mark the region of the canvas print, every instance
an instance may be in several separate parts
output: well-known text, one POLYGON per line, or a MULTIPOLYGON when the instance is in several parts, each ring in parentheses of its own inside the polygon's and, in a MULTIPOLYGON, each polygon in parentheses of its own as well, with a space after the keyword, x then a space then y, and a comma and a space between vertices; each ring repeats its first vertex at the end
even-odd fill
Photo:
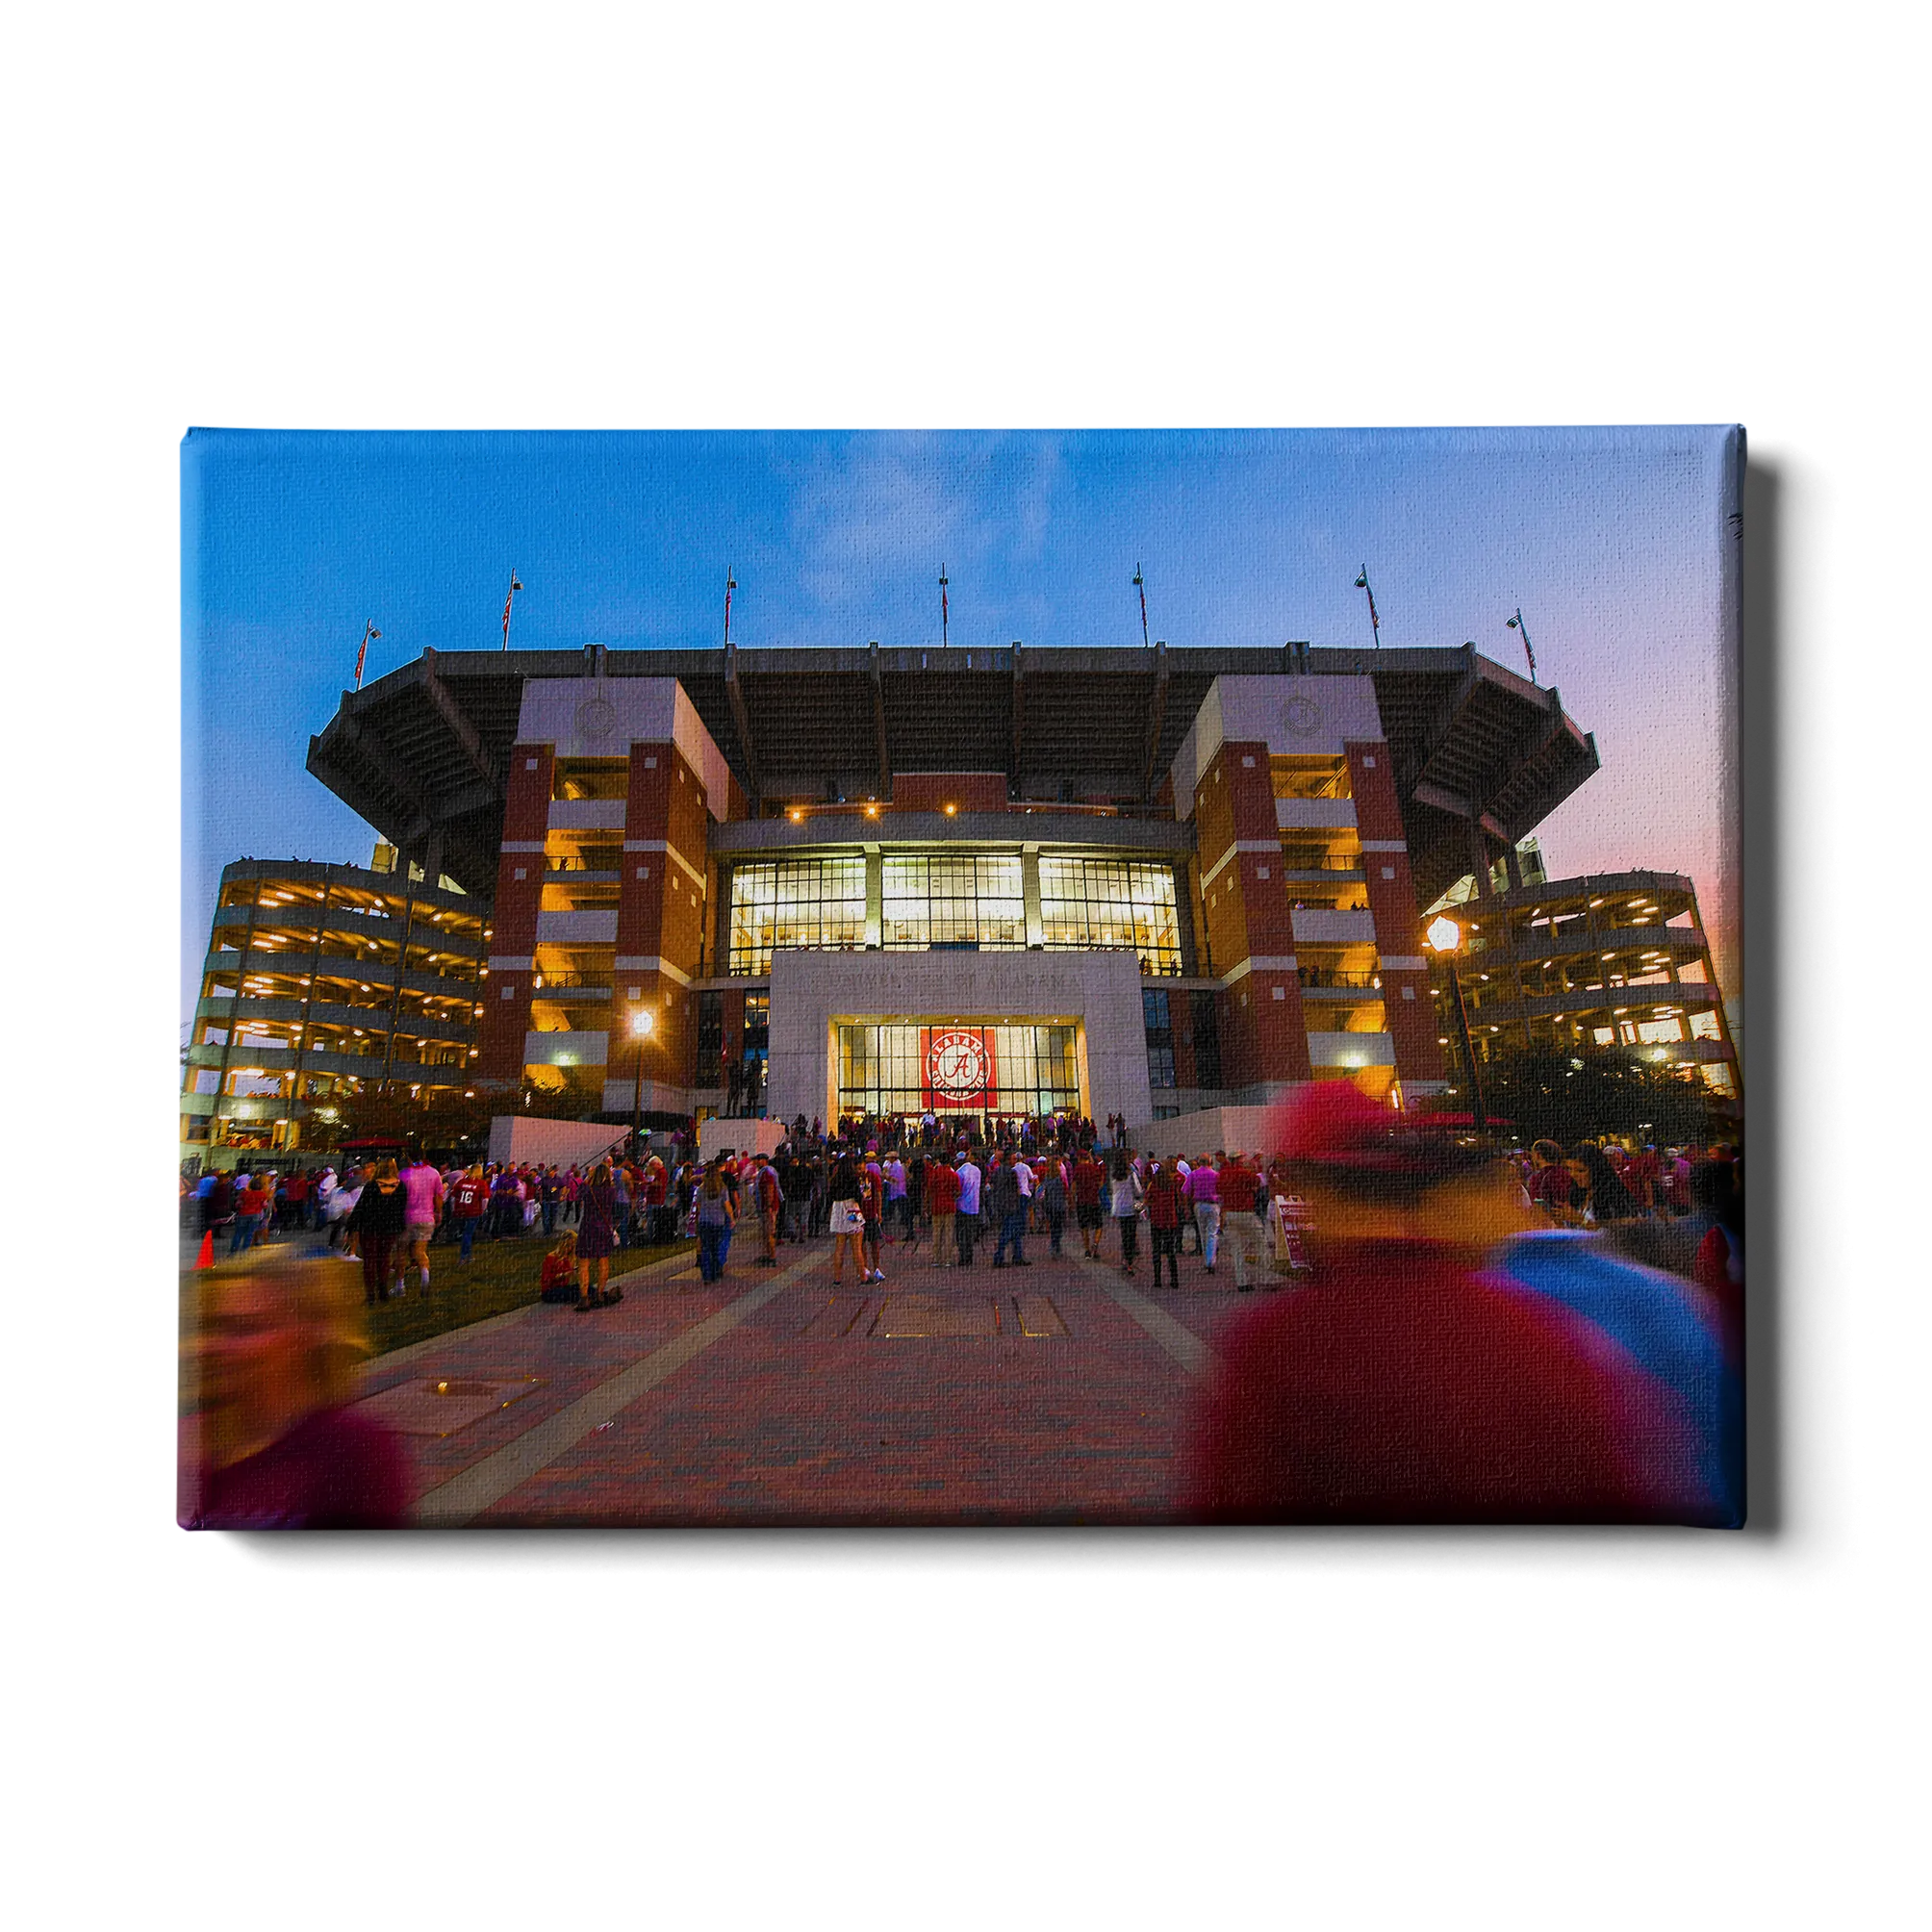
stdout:
POLYGON ((1742 430, 1723 426, 1578 430, 444 435, 194 430, 183 442, 184 836, 180 1088, 180 1522, 191 1528, 1743 1521, 1743 1106, 1736 734, 1742 430))

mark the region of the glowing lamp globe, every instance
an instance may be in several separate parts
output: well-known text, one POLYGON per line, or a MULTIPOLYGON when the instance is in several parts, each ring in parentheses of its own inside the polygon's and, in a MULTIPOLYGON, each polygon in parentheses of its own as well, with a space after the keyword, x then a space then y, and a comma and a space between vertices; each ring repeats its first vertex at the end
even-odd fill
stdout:
POLYGON ((1444 915, 1432 922, 1427 930, 1427 936, 1432 947, 1438 953, 1449 953, 1455 951, 1461 940, 1461 928, 1455 921, 1444 915))

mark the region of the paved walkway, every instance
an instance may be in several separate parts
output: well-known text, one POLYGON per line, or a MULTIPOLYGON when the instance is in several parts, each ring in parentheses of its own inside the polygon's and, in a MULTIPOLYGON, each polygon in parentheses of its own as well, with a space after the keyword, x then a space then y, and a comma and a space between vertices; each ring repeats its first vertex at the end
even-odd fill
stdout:
POLYGON ((971 1270, 932 1268, 927 1249, 887 1248, 884 1284, 830 1284, 829 1244, 784 1245, 778 1269, 757 1267, 741 1238, 724 1281, 704 1286, 688 1255, 624 1278, 625 1301, 593 1314, 538 1304, 375 1360, 367 1373, 369 1410, 405 1433, 419 1469, 418 1520, 440 1525, 1107 1521, 1162 1519, 1175 1512, 1181 1449, 1216 1333, 1258 1301, 1183 1257, 1181 1290, 1153 1290, 1145 1258, 1131 1283, 1112 1264, 1085 1263, 1070 1230, 1065 1257, 1050 1258, 1044 1238, 1030 1243, 1030 1268, 991 1269, 988 1242, 971 1270))

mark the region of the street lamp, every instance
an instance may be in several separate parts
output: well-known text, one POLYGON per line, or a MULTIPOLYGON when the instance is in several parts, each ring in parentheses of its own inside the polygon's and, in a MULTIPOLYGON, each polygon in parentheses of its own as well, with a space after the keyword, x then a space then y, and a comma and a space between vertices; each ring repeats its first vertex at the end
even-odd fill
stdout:
POLYGON ((1445 914, 1433 921, 1427 929, 1426 937, 1437 955, 1447 960, 1453 988, 1461 1040, 1470 1079, 1472 1101, 1472 1122, 1477 1132, 1486 1132, 1487 1126, 1480 1075, 1475 1056, 1462 988, 1456 957, 1462 937, 1460 926, 1445 914))
POLYGON ((641 1093, 645 1050, 654 1023, 654 1014, 649 1008, 641 1008, 630 1016, 630 1030, 636 1041, 636 1062, 631 1143, 633 1157, 637 1151, 641 1126, 641 1093))

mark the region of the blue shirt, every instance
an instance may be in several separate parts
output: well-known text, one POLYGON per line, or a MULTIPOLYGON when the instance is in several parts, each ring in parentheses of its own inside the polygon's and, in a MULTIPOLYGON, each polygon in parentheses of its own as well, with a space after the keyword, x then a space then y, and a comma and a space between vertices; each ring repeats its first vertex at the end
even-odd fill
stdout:
POLYGON ((1519 1235, 1502 1245, 1491 1258, 1491 1277, 1510 1289, 1554 1302, 1595 1331, 1597 1341, 1666 1387, 1690 1433, 1712 1520, 1731 1528, 1742 1523, 1744 1511, 1742 1388, 1736 1365, 1726 1361, 1716 1323, 1689 1284, 1666 1273, 1622 1258, 1596 1234, 1553 1230, 1519 1235))

